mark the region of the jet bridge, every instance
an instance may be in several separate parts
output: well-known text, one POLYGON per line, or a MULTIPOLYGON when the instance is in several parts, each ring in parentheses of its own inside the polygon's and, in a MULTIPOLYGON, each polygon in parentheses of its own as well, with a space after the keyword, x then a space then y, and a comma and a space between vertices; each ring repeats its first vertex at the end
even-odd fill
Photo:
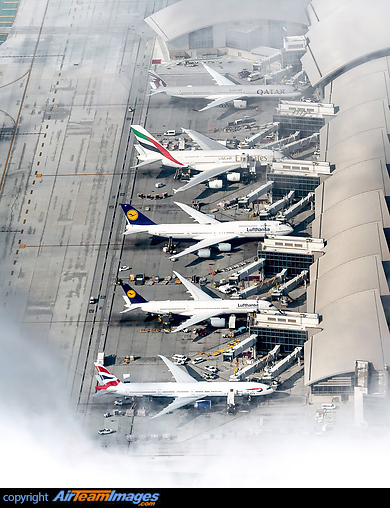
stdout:
POLYGON ((258 338, 258 334, 252 334, 247 338, 242 341, 241 342, 223 353, 223 361, 228 361, 232 362, 235 358, 249 348, 256 344, 258 338))
POLYGON ((317 132, 305 138, 299 139, 298 139, 284 145, 282 150, 284 155, 284 156, 288 156, 290 154, 303 149, 313 144, 317 144, 319 141, 319 132, 317 132))
POLYGON ((275 215, 281 210, 291 203, 292 200, 295 194, 295 190, 291 190, 288 194, 281 199, 270 205, 265 206, 263 210, 260 211, 260 218, 264 218, 275 215))
POLYGON ((241 208, 246 208, 253 202, 258 199, 263 195, 272 190, 274 183, 273 181, 268 181, 267 183, 257 188, 250 193, 244 197, 239 199, 238 202, 238 207, 241 208))
POLYGON ((282 212, 281 213, 279 217, 282 220, 288 221, 293 217, 295 216, 304 209, 311 203, 313 202, 315 197, 315 193, 311 191, 308 195, 282 212))
POLYGON ((242 290, 238 293, 239 297, 245 299, 251 296, 257 295, 262 293, 266 291, 276 283, 284 283, 287 273, 287 269, 282 269, 277 275, 267 280, 257 283, 246 288, 242 290))
MULTIPOLYGON (((282 149, 282 147, 298 140, 300 135, 300 131, 295 131, 294 133, 289 135, 288 137, 284 138, 262 145, 262 148, 269 149, 278 150, 282 149)), ((283 147, 283 152, 284 152, 284 148, 283 147)))
POLYGON ((268 363, 273 361, 278 356, 280 349, 280 345, 276 345, 267 355, 254 362, 249 364, 238 371, 234 374, 229 377, 229 381, 239 381, 247 379, 250 375, 261 370, 266 367, 268 363))
POLYGON ((249 146, 251 148, 269 135, 276 131, 278 131, 280 123, 278 122, 274 122, 270 124, 267 124, 263 130, 257 133, 250 137, 245 139, 245 144, 249 146))
POLYGON ((301 357, 303 347, 297 347, 294 351, 282 360, 274 365, 274 366, 270 368, 266 367, 264 375, 262 376, 262 380, 267 381, 272 381, 276 378, 283 372, 293 363, 294 363, 297 358, 301 357))
POLYGON ((259 271, 263 269, 266 261, 264 257, 259 259, 245 266, 237 272, 233 273, 229 278, 229 284, 236 284, 245 279, 249 277, 252 273, 259 271))
POLYGON ((299 275, 277 287, 275 290, 271 290, 272 294, 272 296, 276 297, 280 297, 284 295, 288 295, 291 291, 301 284, 302 282, 307 281, 308 272, 307 270, 303 270, 299 275))

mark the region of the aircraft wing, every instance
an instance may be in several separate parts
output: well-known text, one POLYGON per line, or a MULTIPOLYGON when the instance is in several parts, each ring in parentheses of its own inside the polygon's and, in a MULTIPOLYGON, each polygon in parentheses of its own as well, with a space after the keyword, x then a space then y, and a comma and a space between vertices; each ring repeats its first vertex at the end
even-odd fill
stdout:
MULTIPOLYGON (((201 249, 207 248, 216 244, 220 243, 227 242, 237 237, 237 235, 231 234, 219 235, 212 235, 212 236, 200 241, 193 245, 185 249, 181 252, 177 254, 172 255, 169 259, 176 259, 201 249)), ((186 282, 190 282, 187 279, 186 282)))
POLYGON ((231 80, 230 80, 226 77, 222 75, 218 72, 211 68, 203 62, 203 66, 212 77, 217 84, 221 86, 236 86, 238 85, 231 80))
POLYGON ((151 419, 156 418, 170 412, 174 410, 182 407, 188 404, 190 404, 202 398, 202 396, 198 397, 180 397, 176 398, 173 402, 166 407, 156 415, 152 417, 151 418, 151 419))
POLYGON ((230 164, 221 164, 211 163, 209 164, 198 164, 193 166, 195 170, 201 171, 201 173, 193 177, 183 186, 177 189, 173 189, 174 193, 184 191, 189 189, 196 185, 201 183, 211 178, 238 168, 240 167, 240 163, 230 164))
POLYGON ((210 300, 214 300, 214 299, 192 283, 186 279, 176 271, 172 271, 179 279, 190 293, 193 299, 199 301, 210 300))
POLYGON ((167 366, 171 373, 174 377, 176 381, 176 382, 183 383, 197 383, 198 381, 190 375, 187 371, 183 370, 180 366, 176 365, 171 361, 163 355, 159 355, 159 356, 164 362, 167 366))
POLYGON ((186 133, 194 141, 199 145, 202 150, 229 150, 228 148, 217 141, 211 139, 195 131, 182 128, 182 131, 186 133))
POLYGON ((207 311, 200 313, 195 314, 190 318, 185 321, 174 330, 170 333, 173 333, 178 332, 195 325, 210 318, 215 317, 221 314, 221 310, 210 310, 212 311, 207 311))
POLYGON ((175 204, 182 208, 183 212, 184 211, 200 224, 206 224, 219 223, 219 221, 187 205, 177 202, 175 202, 175 204))
POLYGON ((215 96, 206 97, 206 99, 215 99, 203 108, 197 111, 201 112, 212 108, 218 106, 222 105, 226 103, 235 100, 240 99, 244 96, 242 94, 238 95, 231 95, 226 94, 218 96, 214 95, 215 96))

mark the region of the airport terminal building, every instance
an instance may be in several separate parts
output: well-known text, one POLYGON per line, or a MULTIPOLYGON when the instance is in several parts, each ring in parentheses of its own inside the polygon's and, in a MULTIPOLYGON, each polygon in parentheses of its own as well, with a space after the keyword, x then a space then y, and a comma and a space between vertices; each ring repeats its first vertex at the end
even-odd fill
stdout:
POLYGON ((327 241, 323 255, 317 257, 310 269, 310 285, 308 289, 308 312, 316 312, 322 316, 321 331, 312 335, 305 344, 305 384, 310 388, 312 395, 335 395, 345 400, 355 394, 355 407, 376 397, 386 395, 390 357, 389 310, 389 232, 390 219, 388 205, 390 187, 389 174, 390 150, 389 137, 390 41, 387 29, 379 20, 389 18, 390 6, 387 2, 378 0, 368 4, 362 0, 329 2, 313 0, 307 10, 311 25, 307 33, 308 51, 301 60, 312 86, 323 88, 325 102, 336 104, 340 111, 320 130, 321 160, 327 161, 335 167, 330 178, 317 187, 315 194, 315 220, 313 224, 313 236, 327 241))
POLYGON ((265 0, 248 0, 238 6, 235 2, 231 8, 227 8, 228 0, 216 0, 212 2, 205 0, 197 0, 195 7, 193 0, 182 0, 153 14, 145 19, 146 23, 154 30, 171 58, 210 58, 218 56, 220 51, 228 48, 233 51, 238 50, 248 53, 259 47, 283 48, 283 38, 287 35, 302 35, 306 32, 309 21, 304 7, 309 1, 289 0, 281 0, 277 2, 265 0))
POLYGON ((305 382, 312 396, 321 395, 347 400, 354 395, 361 398, 369 394, 387 394, 387 371, 390 359, 388 262, 390 258, 388 244, 389 212, 388 207, 389 183, 389 91, 390 43, 386 28, 377 21, 390 15, 390 8, 386 2, 378 0, 370 4, 370 10, 362 0, 325 2, 321 0, 306 2, 247 2, 237 13, 222 7, 224 2, 217 1, 212 4, 201 0, 197 15, 189 6, 190 2, 182 0, 148 17, 146 21, 157 33, 172 56, 183 50, 190 57, 195 57, 211 48, 233 48, 250 51, 257 46, 281 47, 286 30, 298 34, 305 33, 307 50, 301 61, 312 86, 322 91, 324 104, 334 104, 335 113, 322 122, 320 130, 320 160, 328 162, 333 169, 331 177, 319 184, 315 192, 315 218, 312 235, 325 241, 323 253, 317 253, 310 268, 310 283, 307 296, 308 312, 323 316, 319 330, 310 332, 305 347, 305 382), (171 19, 179 19, 178 12, 182 12, 179 24, 171 24, 171 19))

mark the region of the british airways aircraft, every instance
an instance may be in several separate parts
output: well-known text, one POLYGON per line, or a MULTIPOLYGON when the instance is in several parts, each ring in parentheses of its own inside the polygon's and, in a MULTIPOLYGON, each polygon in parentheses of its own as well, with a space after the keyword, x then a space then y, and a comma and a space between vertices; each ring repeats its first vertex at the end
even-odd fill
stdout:
POLYGON ((247 99, 287 99, 296 98, 302 94, 291 85, 238 85, 205 64, 203 63, 204 68, 212 77, 216 84, 196 86, 189 85, 185 86, 169 86, 158 74, 153 71, 149 71, 151 78, 152 95, 159 93, 166 93, 168 96, 189 99, 205 99, 211 101, 210 103, 198 111, 204 111, 217 106, 232 102, 234 107, 238 109, 245 109, 247 106, 247 99))
POLYGON ((176 382, 126 383, 122 382, 99 363, 95 363, 95 367, 97 372, 96 376, 100 384, 95 389, 100 393, 114 394, 118 396, 136 396, 173 397, 174 401, 152 418, 156 418, 186 405, 191 404, 206 397, 218 397, 231 395, 246 396, 254 396, 269 395, 273 393, 273 389, 267 385, 255 382, 247 382, 243 381, 233 382, 218 382, 198 381, 185 371, 163 356, 159 355, 165 363, 173 376, 176 382))
POLYGON ((173 333, 178 332, 195 325, 203 321, 210 321, 212 327, 223 328, 226 326, 226 321, 223 315, 238 314, 247 314, 253 312, 270 311, 281 312, 267 300, 258 299, 244 300, 231 300, 212 297, 190 282, 177 272, 173 272, 186 288, 194 300, 174 300, 148 301, 140 295, 132 288, 121 280, 120 283, 124 291, 125 309, 120 313, 124 313, 138 309, 156 315, 166 315, 170 313, 182 316, 190 317, 171 332, 173 333))
POLYGON ((198 242, 169 258, 174 261, 183 256, 192 253, 197 253, 199 257, 209 258, 211 254, 210 247, 215 246, 221 252, 230 252, 232 247, 230 242, 235 239, 251 239, 260 238, 270 235, 277 235, 282 236, 290 234, 294 229, 288 224, 277 220, 263 221, 243 221, 221 222, 187 205, 176 202, 179 207, 197 221, 197 224, 193 223, 156 224, 129 204, 121 204, 127 220, 125 235, 140 233, 145 233, 166 238, 194 240, 198 242))

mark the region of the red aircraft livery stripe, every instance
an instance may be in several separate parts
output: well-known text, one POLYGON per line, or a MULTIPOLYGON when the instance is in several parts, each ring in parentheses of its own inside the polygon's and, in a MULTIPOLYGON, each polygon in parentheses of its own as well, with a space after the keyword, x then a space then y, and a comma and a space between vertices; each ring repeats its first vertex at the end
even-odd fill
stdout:
POLYGON ((136 136, 146 140, 153 144, 154 147, 165 157, 175 163, 181 166, 183 166, 183 164, 178 161, 173 157, 171 155, 168 150, 167 150, 161 145, 157 142, 150 138, 149 137, 133 128, 132 128, 134 133, 136 136))

